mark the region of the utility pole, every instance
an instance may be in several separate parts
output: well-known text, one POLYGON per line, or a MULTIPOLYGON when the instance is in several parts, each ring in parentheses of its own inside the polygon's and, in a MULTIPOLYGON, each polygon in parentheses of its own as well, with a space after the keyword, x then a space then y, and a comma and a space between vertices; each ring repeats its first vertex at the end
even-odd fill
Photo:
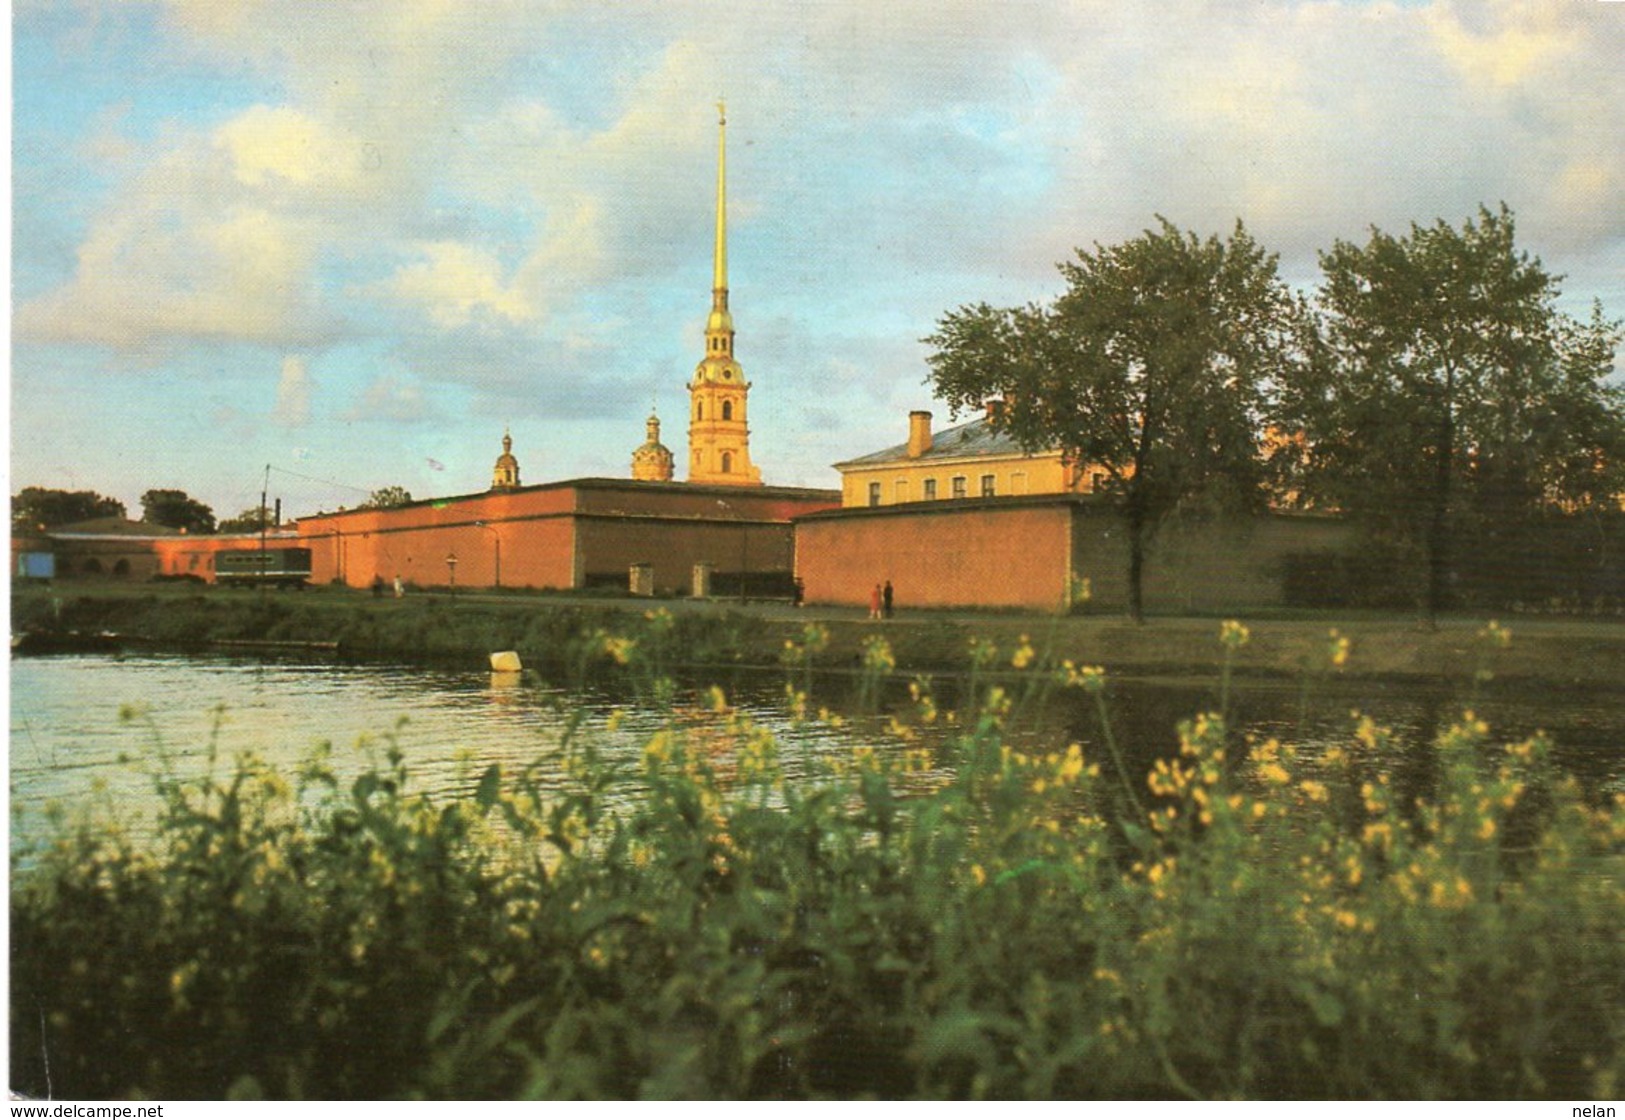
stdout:
POLYGON ((259 524, 260 530, 259 553, 257 560, 259 580, 259 586, 264 589, 267 563, 266 548, 267 524, 266 519, 268 486, 271 464, 266 464, 259 511, 259 524))

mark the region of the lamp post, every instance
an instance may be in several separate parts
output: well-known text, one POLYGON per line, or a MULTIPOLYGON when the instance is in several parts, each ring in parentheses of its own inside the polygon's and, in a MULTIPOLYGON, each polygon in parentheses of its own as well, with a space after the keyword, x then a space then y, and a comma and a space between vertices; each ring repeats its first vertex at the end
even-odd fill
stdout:
POLYGON ((478 527, 492 533, 494 540, 494 588, 501 589, 501 541, 500 534, 496 528, 483 521, 477 521, 473 523, 478 527))
POLYGON ((458 558, 453 550, 446 558, 446 562, 448 569, 449 589, 451 594, 455 595, 455 575, 458 558))

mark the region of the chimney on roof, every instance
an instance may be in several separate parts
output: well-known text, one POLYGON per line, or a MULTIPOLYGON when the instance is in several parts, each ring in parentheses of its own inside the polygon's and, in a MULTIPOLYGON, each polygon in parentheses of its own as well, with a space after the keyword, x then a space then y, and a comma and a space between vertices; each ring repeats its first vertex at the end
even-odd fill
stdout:
POLYGON ((932 417, 931 411, 917 410, 909 412, 909 431, 907 453, 909 458, 918 458, 932 447, 931 421, 932 417))
POLYGON ((1005 407, 1005 402, 1001 396, 985 400, 984 405, 987 421, 996 424, 1003 418, 1005 407))

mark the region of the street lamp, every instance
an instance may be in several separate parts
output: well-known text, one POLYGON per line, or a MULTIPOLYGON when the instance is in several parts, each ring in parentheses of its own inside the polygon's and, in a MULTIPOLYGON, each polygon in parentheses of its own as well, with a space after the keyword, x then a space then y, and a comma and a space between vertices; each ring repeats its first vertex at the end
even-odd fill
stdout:
POLYGON ((450 593, 455 595, 455 574, 458 561, 457 556, 453 550, 446 558, 446 562, 448 569, 449 585, 450 593))
POLYGON ((501 541, 500 534, 496 528, 483 521, 475 521, 475 525, 493 534, 495 547, 494 558, 494 585, 497 589, 501 589, 501 541))

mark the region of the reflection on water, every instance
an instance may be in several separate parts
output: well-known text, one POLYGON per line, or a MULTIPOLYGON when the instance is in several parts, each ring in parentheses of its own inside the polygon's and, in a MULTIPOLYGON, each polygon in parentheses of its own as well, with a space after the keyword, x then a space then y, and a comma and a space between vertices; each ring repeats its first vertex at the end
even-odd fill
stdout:
MULTIPOLYGON (((33 832, 39 811, 52 801, 76 807, 97 801, 148 817, 155 804, 151 777, 162 765, 183 776, 202 774, 213 747, 222 773, 239 753, 251 751, 290 773, 321 743, 331 743, 331 764, 342 779, 381 759, 392 742, 404 753, 414 789, 437 794, 468 791, 492 762, 511 774, 530 766, 542 788, 561 786, 567 735, 590 735, 603 757, 633 770, 661 717, 629 696, 567 694, 529 673, 452 672, 420 668, 167 656, 13 658, 10 764, 15 843, 33 832)), ((1425 745, 1470 702, 1502 742, 1545 730, 1556 738, 1559 761, 1594 790, 1625 788, 1625 694, 1618 690, 1568 694, 1497 689, 1473 698, 1447 688, 1327 681, 1307 691, 1292 683, 1248 681, 1234 686, 1233 724, 1249 732, 1314 746, 1348 738, 1351 709, 1365 711, 1413 745, 1408 765, 1426 772, 1431 756, 1425 745)), ((1137 769, 1173 749, 1175 721, 1216 705, 1210 681, 1114 681, 1109 696, 1113 730, 1137 769)), ((845 755, 855 744, 876 742, 874 728, 860 720, 843 728, 792 722, 785 709, 780 674, 740 672, 725 682, 731 701, 778 736, 785 773, 792 780, 822 756, 845 755)), ((1035 749, 1100 743, 1098 718, 1089 699, 1075 692, 1054 696, 1016 733, 1035 749)), ((815 682, 814 704, 849 710, 856 692, 853 678, 831 675, 815 682)), ((954 681, 942 680, 934 687, 944 710, 964 704, 954 681)), ((679 703, 697 704, 698 687, 679 692, 679 703)), ((891 703, 901 708, 907 699, 900 679, 891 703)))
MULTIPOLYGON (((156 804, 152 778, 161 771, 188 777, 206 773, 212 751, 217 775, 226 773, 237 756, 250 751, 290 774, 325 743, 330 747, 329 763, 341 781, 383 761, 392 745, 403 753, 413 790, 435 794, 467 792, 492 762, 510 774, 529 768, 542 789, 562 786, 567 737, 590 737, 603 758, 631 769, 640 762, 642 749, 662 717, 628 697, 572 694, 543 684, 533 673, 449 672, 432 669, 155 655, 122 657, 70 656, 13 659, 10 752, 14 837, 29 834, 40 810, 54 801, 70 808, 91 804, 149 817, 156 804)), ((794 778, 817 756, 846 752, 856 740, 823 725, 792 725, 782 706, 782 678, 766 675, 731 700, 779 736, 784 771, 794 778)))

